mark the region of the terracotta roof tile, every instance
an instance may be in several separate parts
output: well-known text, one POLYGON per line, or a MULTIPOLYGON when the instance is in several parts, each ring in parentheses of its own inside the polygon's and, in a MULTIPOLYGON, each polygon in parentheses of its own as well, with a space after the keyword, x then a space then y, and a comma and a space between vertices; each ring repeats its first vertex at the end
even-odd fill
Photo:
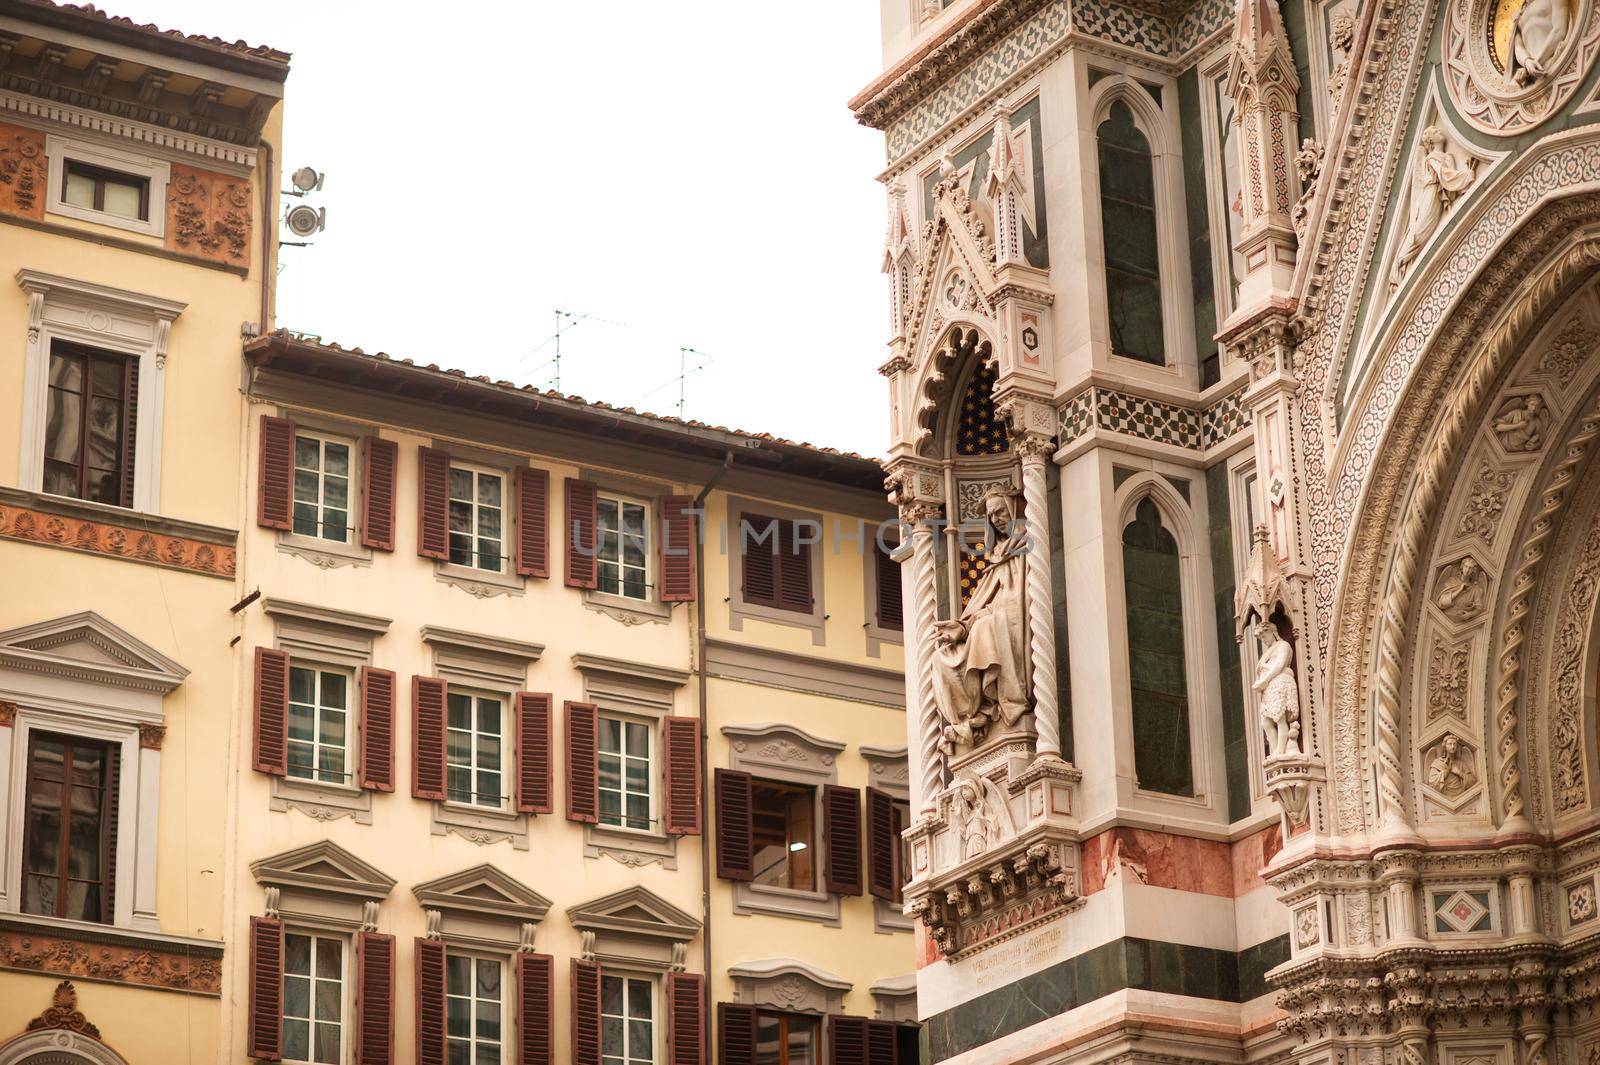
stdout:
POLYGON ((27 6, 73 12, 149 34, 216 48, 257 58, 287 63, 292 54, 264 45, 252 45, 242 40, 229 42, 218 37, 186 33, 176 30, 164 29, 151 23, 139 23, 128 17, 113 15, 101 10, 92 4, 59 3, 54 0, 17 0, 27 6))

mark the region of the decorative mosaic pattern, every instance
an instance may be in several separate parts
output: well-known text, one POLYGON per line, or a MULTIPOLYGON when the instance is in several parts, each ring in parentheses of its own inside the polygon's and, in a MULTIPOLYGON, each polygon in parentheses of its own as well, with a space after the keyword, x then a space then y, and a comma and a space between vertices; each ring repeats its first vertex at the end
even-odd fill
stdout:
POLYGON ((996 455, 1004 453, 1009 445, 1006 425, 996 415, 992 389, 996 376, 995 365, 982 360, 973 373, 963 394, 957 433, 957 454, 965 456, 996 455))
POLYGON ((1596 902, 1595 881, 1591 878, 1567 886, 1568 916, 1570 925, 1575 926, 1586 924, 1594 920, 1598 911, 1596 902))
POLYGON ((1059 410, 1059 435, 1062 445, 1066 444, 1094 428, 1093 405, 1093 390, 1089 389, 1079 393, 1066 402, 1059 410))
POLYGON ((1439 934, 1463 934, 1488 931, 1492 929, 1492 914, 1488 892, 1475 890, 1458 890, 1454 892, 1433 893, 1434 917, 1434 933, 1439 934))
POLYGON ((898 161, 961 112, 976 103, 1064 38, 1070 27, 1070 8, 1064 0, 1058 0, 1045 7, 978 57, 886 129, 887 157, 891 163, 898 161))
POLYGON ((1078 5, 1074 12, 1074 29, 1116 43, 1164 56, 1172 52, 1173 24, 1171 20, 1140 10, 1105 0, 1089 0, 1078 5))
POLYGON ((1198 46, 1209 37, 1227 26, 1232 15, 1233 5, 1227 0, 1201 0, 1183 11, 1177 20, 1173 34, 1173 55, 1180 56, 1198 46))
POLYGON ((1250 426, 1250 416, 1242 401, 1244 389, 1238 389, 1201 411, 1202 447, 1208 448, 1226 440, 1250 426))
POLYGON ((1223 442, 1250 427, 1250 417, 1242 402, 1243 390, 1237 390, 1203 410, 1198 411, 1105 388, 1091 387, 1071 398, 1058 411, 1059 437, 1063 445, 1097 428, 1191 449, 1204 450, 1223 442))

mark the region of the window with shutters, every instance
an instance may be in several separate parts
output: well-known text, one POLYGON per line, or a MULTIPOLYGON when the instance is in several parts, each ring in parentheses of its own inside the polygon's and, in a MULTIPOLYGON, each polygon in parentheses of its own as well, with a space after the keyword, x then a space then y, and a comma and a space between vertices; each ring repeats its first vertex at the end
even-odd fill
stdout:
POLYGON ((118 506, 132 505, 132 485, 128 473, 132 459, 128 417, 137 404, 134 362, 126 355, 57 340, 50 349, 43 475, 44 492, 118 506))
POLYGON ((505 992, 505 962, 499 958, 447 949, 445 965, 447 1063, 466 1065, 499 1065, 503 1061, 507 1034, 507 1005, 509 997, 505 992))
POLYGON ((493 573, 504 572, 506 559, 505 478, 502 473, 478 467, 452 463, 449 469, 448 488, 448 560, 451 564, 493 573))
POLYGON ((825 643, 823 579, 825 523, 822 514, 797 510, 757 500, 729 497, 727 542, 730 622, 734 631, 741 631, 746 620, 757 620, 809 629, 815 646, 825 643))
POLYGON ((293 534, 343 544, 350 543, 354 532, 353 501, 353 466, 354 444, 350 441, 301 431, 295 434, 293 483, 292 530, 293 534))
POLYGON ((287 773, 291 778, 343 785, 349 781, 349 754, 353 745, 350 724, 351 676, 342 670, 323 668, 310 664, 291 663, 289 674, 289 695, 287 729, 287 773))
POLYGON ((754 1065, 821 1065, 820 1046, 821 1018, 785 1012, 761 1010, 756 1014, 756 1039, 754 1065))
POLYGON ((881 526, 865 522, 863 537, 867 545, 863 553, 863 576, 866 643, 869 656, 880 657, 884 643, 903 647, 904 641, 901 578, 901 565, 893 556, 900 543, 900 530, 893 524, 881 526))
POLYGON ((656 1058, 656 1022, 655 981, 645 977, 604 973, 601 977, 601 1065, 652 1065, 656 1058))
POLYGON ((753 884, 812 892, 816 887, 816 791, 812 787, 759 779, 752 782, 752 826, 753 884))
POLYGON ((645 600, 650 597, 651 519, 651 507, 644 502, 600 492, 596 497, 597 551, 597 588, 599 592, 634 600, 645 600))
POLYGON ((447 694, 447 733, 446 738, 447 798, 452 802, 500 809, 508 797, 505 791, 505 726, 504 701, 498 697, 452 689, 447 694))
POLYGON ((345 937, 305 931, 285 931, 283 945, 282 1049, 284 1061, 309 1065, 341 1065, 345 1060, 345 1025, 348 952, 345 937))
POLYGON ((26 808, 23 832, 23 875, 22 912, 103 924, 111 922, 116 813, 116 787, 119 753, 112 745, 63 734, 36 732, 29 737, 27 757, 26 808))
POLYGON ((602 825, 644 831, 650 830, 655 824, 653 785, 655 774, 652 757, 652 725, 644 721, 602 712, 598 724, 598 762, 599 818, 602 825))

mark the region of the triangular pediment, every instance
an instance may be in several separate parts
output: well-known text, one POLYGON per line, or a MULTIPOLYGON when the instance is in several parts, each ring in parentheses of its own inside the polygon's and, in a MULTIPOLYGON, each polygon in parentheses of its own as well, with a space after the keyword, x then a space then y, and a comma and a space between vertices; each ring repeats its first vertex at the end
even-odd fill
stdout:
POLYGON ((251 863, 251 870, 257 882, 265 886, 306 889, 337 894, 357 895, 368 899, 385 897, 396 883, 394 879, 335 843, 325 840, 251 863))
POLYGON ((698 919, 642 887, 634 886, 607 896, 568 909, 567 914, 570 923, 581 930, 596 931, 605 930, 686 942, 697 934, 702 924, 698 919))
POLYGON ((129 688, 166 693, 180 684, 189 672, 185 667, 92 610, 0 632, 0 666, 129 688))
POLYGON ((491 864, 484 863, 459 872, 416 885, 412 891, 424 908, 444 911, 465 912, 537 922, 543 918, 551 906, 550 900, 491 864))

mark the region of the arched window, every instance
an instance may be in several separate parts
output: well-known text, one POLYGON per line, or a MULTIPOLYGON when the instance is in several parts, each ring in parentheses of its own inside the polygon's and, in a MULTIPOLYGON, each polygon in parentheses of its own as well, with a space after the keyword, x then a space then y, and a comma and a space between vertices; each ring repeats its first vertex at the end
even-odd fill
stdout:
POLYGON ((1116 100, 1097 130, 1100 196, 1110 342, 1113 354, 1156 365, 1166 364, 1164 349, 1154 168, 1149 140, 1135 124, 1132 110, 1125 100, 1116 100))
POLYGON ((1124 528, 1122 537, 1135 771, 1139 786, 1145 790, 1185 796, 1194 795, 1180 561, 1177 541, 1163 525, 1159 509, 1148 497, 1138 504, 1132 521, 1124 528))

